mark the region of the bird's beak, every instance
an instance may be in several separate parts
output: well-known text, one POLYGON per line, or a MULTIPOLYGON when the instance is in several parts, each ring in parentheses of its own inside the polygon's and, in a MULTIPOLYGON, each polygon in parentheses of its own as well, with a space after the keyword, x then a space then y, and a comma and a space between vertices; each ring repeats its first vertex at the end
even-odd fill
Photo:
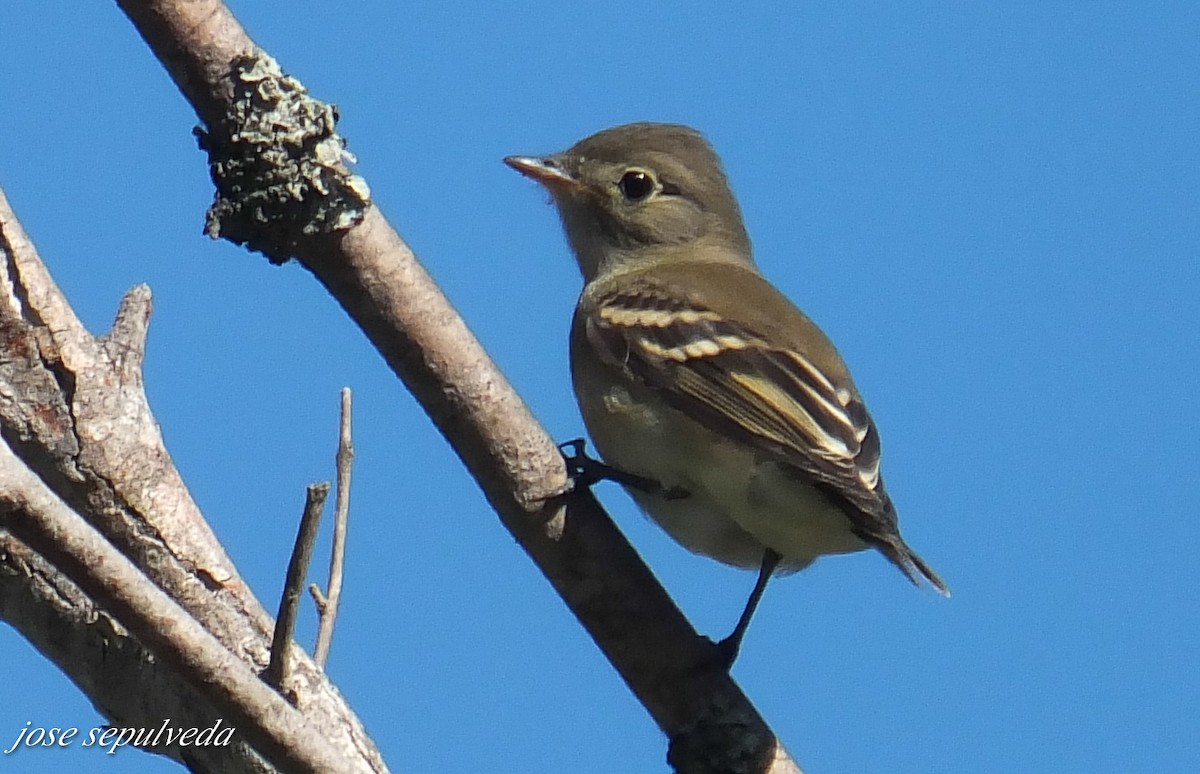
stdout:
POLYGON ((504 163, 523 175, 544 185, 552 191, 559 190, 575 190, 581 187, 581 183, 552 158, 544 158, 521 156, 509 156, 504 159, 504 163))

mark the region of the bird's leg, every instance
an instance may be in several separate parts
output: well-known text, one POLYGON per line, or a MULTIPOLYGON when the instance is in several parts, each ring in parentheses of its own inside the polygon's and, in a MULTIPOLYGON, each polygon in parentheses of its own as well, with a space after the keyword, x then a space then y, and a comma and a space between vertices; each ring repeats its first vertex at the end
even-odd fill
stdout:
POLYGON ((568 474, 577 485, 590 488, 594 484, 603 480, 610 480, 647 494, 658 495, 669 500, 689 497, 688 491, 676 486, 668 487, 652 479, 617 469, 587 455, 585 450, 586 440, 579 438, 560 444, 559 448, 568 469, 568 474))
POLYGON ((754 613, 762 597, 768 582, 781 560, 781 555, 768 547, 764 552, 758 578, 744 609, 732 633, 716 645, 725 668, 730 669, 736 659, 744 636, 754 613))

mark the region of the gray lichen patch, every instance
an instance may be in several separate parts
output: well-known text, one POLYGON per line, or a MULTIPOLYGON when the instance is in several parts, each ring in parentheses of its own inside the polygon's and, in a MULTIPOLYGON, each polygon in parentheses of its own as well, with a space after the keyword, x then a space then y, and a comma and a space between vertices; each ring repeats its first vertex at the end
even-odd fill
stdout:
POLYGON ((284 74, 272 58, 261 52, 235 60, 230 71, 235 94, 227 114, 214 126, 194 130, 202 150, 208 152, 211 177, 218 191, 206 217, 206 233, 213 238, 224 238, 264 254, 273 263, 280 264, 295 256, 298 245, 305 239, 345 231, 361 221, 370 202, 370 192, 365 180, 347 169, 355 160, 342 137, 336 134, 337 108, 310 97, 301 82, 284 74))

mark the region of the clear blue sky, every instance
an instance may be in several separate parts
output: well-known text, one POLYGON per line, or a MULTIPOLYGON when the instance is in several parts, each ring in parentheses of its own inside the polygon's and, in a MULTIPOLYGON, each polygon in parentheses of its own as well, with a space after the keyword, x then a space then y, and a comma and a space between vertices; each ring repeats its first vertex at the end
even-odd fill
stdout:
MULTIPOLYGON (((291 3, 234 2, 249 32, 319 97, 340 105, 343 130, 376 197, 553 435, 566 440, 582 432, 567 381, 565 334, 579 279, 544 193, 499 163, 504 154, 555 151, 602 127, 642 118, 687 122, 707 133, 725 159, 764 270, 839 344, 883 432, 886 476, 907 538, 955 589, 951 601, 913 588, 878 555, 836 556, 770 586, 734 674, 808 772, 1182 772, 1200 769, 1196 559, 1200 296, 1200 8, 1188 3, 780 3, 772 10, 728 10, 715 3, 291 3)), ((123 291, 145 281, 156 294, 145 379, 169 448, 202 509, 260 598, 275 606, 306 483, 331 476, 339 387, 354 389, 357 461, 345 599, 329 670, 397 771, 665 771, 665 740, 507 532, 420 409, 319 285, 296 265, 281 267, 200 234, 210 190, 191 111, 114 4, 7 0, 0 49, 0 183, 75 308, 93 331, 106 331, 123 291)), ((603 487, 601 498, 699 630, 721 636, 732 626, 753 576, 686 553, 645 520, 618 488, 603 487)), ((101 721, 83 697, 8 627, 0 627, 0 750, 25 724, 90 727, 101 721)), ((0 770, 176 771, 139 753, 23 751, 0 770)))

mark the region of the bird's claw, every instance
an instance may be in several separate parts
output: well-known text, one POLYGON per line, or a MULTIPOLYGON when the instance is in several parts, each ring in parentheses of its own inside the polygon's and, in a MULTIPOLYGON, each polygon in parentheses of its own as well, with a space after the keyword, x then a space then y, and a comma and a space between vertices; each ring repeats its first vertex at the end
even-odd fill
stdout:
POLYGON ((617 469, 589 456, 585 451, 586 443, 585 439, 579 438, 558 444, 573 484, 587 488, 602 480, 611 480, 647 494, 656 495, 668 500, 683 499, 691 495, 688 491, 678 486, 666 486, 652 479, 617 469))

